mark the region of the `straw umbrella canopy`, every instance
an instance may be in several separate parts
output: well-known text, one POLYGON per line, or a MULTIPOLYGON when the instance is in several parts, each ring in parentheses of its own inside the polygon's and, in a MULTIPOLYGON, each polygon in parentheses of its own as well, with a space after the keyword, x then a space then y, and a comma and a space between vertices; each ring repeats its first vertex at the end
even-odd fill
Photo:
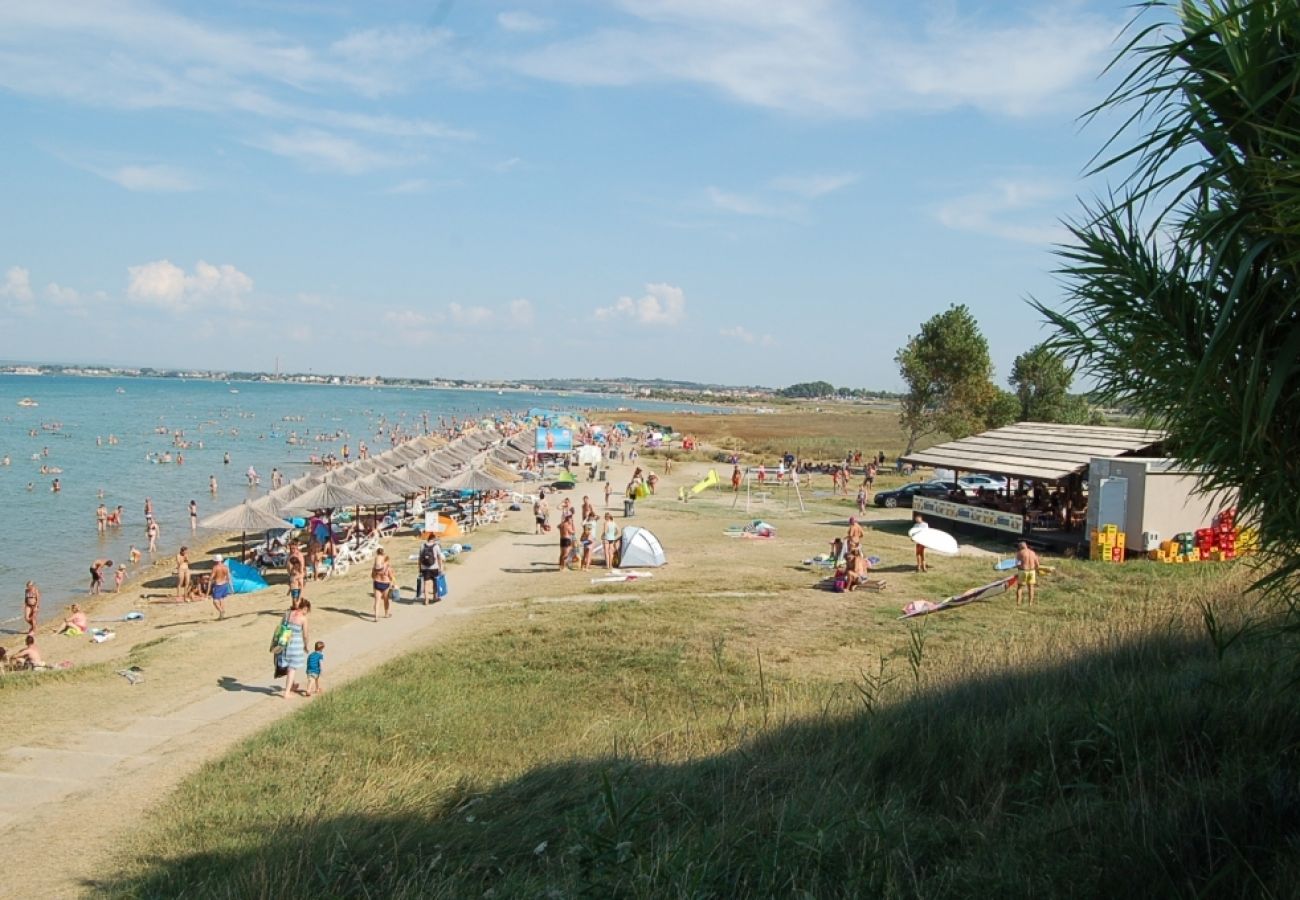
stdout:
POLYGON ((396 471, 393 476, 413 485, 419 486, 421 490, 434 487, 451 474, 421 465, 407 467, 396 471))
POLYGON ((364 504, 368 506, 387 505, 403 502, 405 498, 402 494, 391 490, 379 483, 377 479, 382 477, 376 474, 359 480, 347 486, 348 488, 367 498, 364 504))
POLYGON ((270 492, 267 497, 280 507, 286 507, 294 499, 309 490, 311 486, 304 484, 299 478, 285 484, 280 488, 270 492))
POLYGON ((428 451, 420 446, 416 446, 414 441, 400 445, 389 452, 393 459, 405 462, 409 462, 414 461, 424 456, 428 451))
POLYGON ((482 471, 506 483, 511 484, 518 482, 522 478, 518 474, 505 467, 490 460, 487 460, 482 467, 482 471))
POLYGON ((322 482, 294 499, 289 509, 304 511, 331 510, 342 507, 366 505, 371 502, 367 497, 327 477, 322 482))
POLYGON ((254 501, 246 500, 240 504, 205 518, 199 522, 201 527, 225 531, 233 531, 237 530, 241 532, 241 555, 246 546, 246 533, 250 530, 258 531, 287 528, 291 525, 282 518, 256 506, 254 501))
POLYGON ((443 481, 438 487, 450 490, 465 490, 477 492, 500 490, 510 490, 512 485, 478 468, 469 468, 464 471, 454 475, 443 481))
POLYGON ((403 478, 400 473, 377 473, 366 480, 371 481, 391 492, 405 497, 421 493, 426 486, 418 485, 403 478))

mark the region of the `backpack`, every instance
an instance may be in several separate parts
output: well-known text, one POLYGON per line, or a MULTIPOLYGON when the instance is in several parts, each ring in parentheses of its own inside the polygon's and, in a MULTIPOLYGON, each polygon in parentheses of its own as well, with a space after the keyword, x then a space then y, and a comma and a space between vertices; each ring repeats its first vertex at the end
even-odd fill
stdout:
POLYGON ((437 551, 435 546, 431 544, 425 544, 420 551, 418 561, 421 569, 430 570, 437 567, 437 551))

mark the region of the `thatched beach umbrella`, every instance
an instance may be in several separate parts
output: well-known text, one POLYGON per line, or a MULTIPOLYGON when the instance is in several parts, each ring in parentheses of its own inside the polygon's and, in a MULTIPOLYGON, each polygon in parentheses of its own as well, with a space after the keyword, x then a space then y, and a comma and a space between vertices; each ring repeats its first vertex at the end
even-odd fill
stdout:
POLYGON ((330 478, 326 479, 294 499, 288 508, 293 510, 304 511, 331 510, 342 507, 365 505, 370 502, 368 498, 358 493, 330 478))
POLYGON ((238 505, 207 517, 199 522, 201 527, 225 531, 233 531, 237 530, 241 532, 241 556, 246 547, 246 534, 248 530, 261 531, 288 528, 290 524, 279 516, 258 507, 254 501, 246 500, 238 505))
POLYGON ((404 502, 405 497, 401 494, 390 490, 377 482, 378 475, 371 475, 346 486, 351 490, 366 498, 364 505, 371 506, 378 506, 389 505, 404 502))
POLYGON ((469 468, 444 480, 438 487, 449 490, 466 490, 478 493, 486 491, 503 490, 510 490, 512 485, 478 468, 469 468))

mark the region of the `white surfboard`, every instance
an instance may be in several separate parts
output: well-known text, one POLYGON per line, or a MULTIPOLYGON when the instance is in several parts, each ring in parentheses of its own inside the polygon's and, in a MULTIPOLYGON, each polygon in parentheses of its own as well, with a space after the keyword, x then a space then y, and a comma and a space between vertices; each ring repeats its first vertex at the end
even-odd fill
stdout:
POLYGON ((908 536, 916 543, 929 550, 942 555, 956 556, 960 553, 958 543, 952 535, 924 524, 919 524, 909 529, 908 536))

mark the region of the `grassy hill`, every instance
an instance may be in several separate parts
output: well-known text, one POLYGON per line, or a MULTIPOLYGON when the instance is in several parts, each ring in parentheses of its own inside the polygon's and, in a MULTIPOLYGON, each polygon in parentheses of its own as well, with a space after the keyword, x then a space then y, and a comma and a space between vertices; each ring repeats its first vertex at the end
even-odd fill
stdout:
POLYGON ((896 620, 906 598, 946 594, 990 578, 987 557, 942 561, 929 576, 909 573, 903 523, 877 522, 868 543, 886 558, 887 593, 839 595, 821 591, 796 561, 840 529, 845 502, 819 495, 809 516, 779 515, 780 542, 725 541, 719 528, 735 517, 724 497, 662 511, 657 530, 670 536, 671 567, 649 582, 595 588, 563 575, 507 581, 465 637, 394 661, 375 674, 322 697, 192 778, 124 852, 122 870, 102 887, 109 896, 646 897, 1292 896, 1300 879, 1300 713, 1294 694, 1296 648, 1268 628, 1277 623, 1242 590, 1249 574, 1241 566, 1098 565, 1063 559, 1034 610, 1017 609, 1009 597, 910 623, 896 620))

